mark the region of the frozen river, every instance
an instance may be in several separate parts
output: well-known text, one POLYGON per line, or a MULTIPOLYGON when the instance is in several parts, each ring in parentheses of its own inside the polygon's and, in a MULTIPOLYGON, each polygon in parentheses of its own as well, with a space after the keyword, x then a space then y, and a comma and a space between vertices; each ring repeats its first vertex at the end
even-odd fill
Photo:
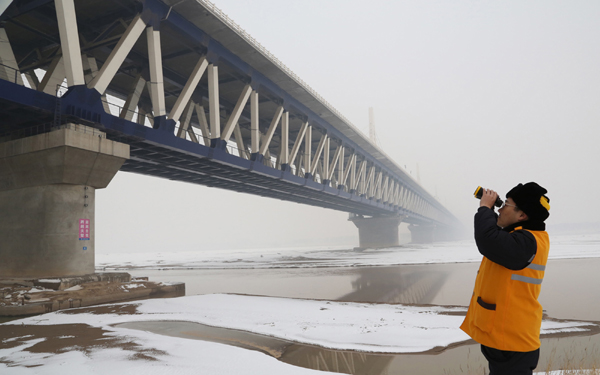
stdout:
MULTIPOLYGON (((130 271, 134 276, 149 276, 152 281, 185 281, 187 295, 218 293, 232 293, 354 302, 378 302, 468 306, 479 262, 463 263, 406 265, 369 267, 334 268, 238 269, 144 270, 130 271)), ((486 365, 479 351, 479 345, 463 345, 435 354, 405 354, 397 355, 363 354, 325 349, 302 345, 290 345, 274 342, 274 348, 286 347, 281 361, 305 367, 324 370, 344 369, 344 363, 353 364, 354 374, 370 374, 374 373, 395 375, 444 373, 448 374, 479 373, 486 365)), ((600 298, 598 288, 592 287, 600 284, 600 258, 584 259, 557 259, 549 261, 540 299, 547 314, 553 318, 600 321, 600 298)), ((542 339, 540 364, 538 370, 552 369, 551 362, 561 360, 555 357, 570 356, 571 360, 583 365, 594 366, 594 360, 582 354, 600 348, 600 334, 590 336, 580 336, 542 339)), ((179 335, 181 331, 199 337, 214 337, 215 333, 205 334, 202 328, 192 329, 174 324, 156 328, 179 335)))
MULTIPOLYGON (((93 372, 177 373, 244 374, 317 374, 321 371, 384 375, 484 373, 485 364, 479 350, 458 327, 465 311, 468 304, 481 257, 471 241, 425 245, 407 245, 392 249, 356 251, 340 248, 234 250, 209 252, 177 251, 126 253, 96 254, 98 270, 129 272, 134 276, 147 276, 153 281, 185 281, 188 296, 174 299, 158 299, 56 312, 1 324, 0 370, 18 374, 59 373, 67 362, 72 373, 93 372)), ((600 321, 599 297, 600 235, 553 237, 550 258, 542 289, 541 301, 548 315, 570 321, 544 320, 541 358, 538 371, 542 373, 560 368, 567 360, 570 368, 597 368, 600 346, 600 325, 581 320, 600 321)))
MULTIPOLYGON (((128 270, 134 276, 147 276, 154 281, 180 281, 186 283, 186 295, 193 295, 215 293, 233 293, 298 298, 361 302, 386 302, 468 306, 479 263, 464 263, 407 265, 371 267, 331 268, 242 269, 128 270)), ((540 299, 545 311, 553 318, 585 320, 600 320, 600 290, 595 286, 600 285, 600 258, 583 259, 555 259, 548 262, 540 299)))

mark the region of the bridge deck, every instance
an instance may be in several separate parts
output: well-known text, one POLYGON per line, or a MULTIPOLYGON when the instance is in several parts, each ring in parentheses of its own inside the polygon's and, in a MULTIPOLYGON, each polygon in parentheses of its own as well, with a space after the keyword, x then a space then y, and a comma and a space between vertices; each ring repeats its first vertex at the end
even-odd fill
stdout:
POLYGON ((109 138, 130 144, 132 158, 123 165, 122 170, 313 205, 365 215, 404 215, 408 222, 455 226, 458 222, 455 217, 403 170, 312 89, 210 3, 203 1, 153 0, 108 0, 100 2, 77 0, 16 0, 0 17, 10 47, 1 51, 0 87, 1 115, 8 120, 0 123, 0 133, 14 137, 48 128, 39 125, 75 122, 102 129, 109 138), (75 6, 76 20, 58 13, 54 3, 75 6), (107 103, 106 94, 123 100, 121 109, 107 103), (68 42, 60 26, 79 37, 79 43, 68 42), (75 61, 71 56, 82 56, 83 72, 78 72, 75 61), (58 87, 66 78, 70 87, 66 96, 58 87))

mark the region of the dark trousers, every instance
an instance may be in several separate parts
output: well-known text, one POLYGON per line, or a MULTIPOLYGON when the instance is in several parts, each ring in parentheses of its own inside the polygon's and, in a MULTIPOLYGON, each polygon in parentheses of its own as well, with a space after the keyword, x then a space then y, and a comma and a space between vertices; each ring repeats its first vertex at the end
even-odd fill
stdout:
POLYGON ((489 363, 490 375, 531 375, 537 366, 539 358, 539 347, 537 350, 529 352, 519 352, 503 351, 481 345, 481 351, 489 363))

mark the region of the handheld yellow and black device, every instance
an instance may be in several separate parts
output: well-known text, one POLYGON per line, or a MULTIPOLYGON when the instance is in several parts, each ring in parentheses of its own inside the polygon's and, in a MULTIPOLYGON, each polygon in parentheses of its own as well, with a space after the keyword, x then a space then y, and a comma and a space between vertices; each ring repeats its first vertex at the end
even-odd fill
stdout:
MULTIPOLYGON (((475 198, 480 199, 482 198, 483 193, 484 189, 480 186, 478 186, 474 194, 475 198)), ((497 207, 501 207, 503 204, 503 200, 498 197, 497 198, 494 205, 497 207)))

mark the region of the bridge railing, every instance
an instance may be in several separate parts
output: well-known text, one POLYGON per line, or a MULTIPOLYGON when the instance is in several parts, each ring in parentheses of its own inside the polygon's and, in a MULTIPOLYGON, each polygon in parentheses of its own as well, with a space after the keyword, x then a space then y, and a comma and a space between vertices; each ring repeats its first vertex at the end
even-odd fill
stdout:
MULTIPOLYGON (((137 122, 139 125, 139 116, 145 116, 144 123, 140 125, 148 127, 152 127, 151 118, 143 114, 140 114, 139 109, 133 110, 129 110, 111 100, 112 99, 109 94, 106 99, 102 99, 103 104, 108 114, 118 117, 125 117, 123 113, 128 113, 132 122, 137 122)), ((204 137, 198 129, 190 126, 190 129, 198 140, 202 139, 203 145, 209 146, 211 142, 211 138, 204 137)), ((229 143, 225 146, 230 154, 240 155, 239 149, 231 143, 229 143)), ((177 133, 181 123, 178 121, 175 126, 175 133, 177 133)), ((244 152, 249 156, 248 150, 241 150, 244 152)))
MULTIPOLYGON (((143 126, 152 127, 150 120, 145 115, 141 115, 138 109, 134 110, 129 110, 120 105, 115 103, 109 94, 105 99, 102 99, 103 106, 108 114, 118 117, 123 116, 123 111, 128 112, 132 121, 137 120, 137 116, 144 116, 145 118, 143 126)), ((12 131, 6 133, 0 134, 0 138, 10 134, 16 137, 26 137, 70 125, 68 124, 62 124, 60 120, 53 123, 47 123, 12 131)), ((29 84, 25 76, 18 70, 4 64, 0 64, 0 79, 6 80, 14 83, 21 84, 18 80, 19 76, 25 86, 32 89, 29 84)), ((62 84, 57 84, 55 92, 58 101, 68 92, 69 88, 64 80, 62 84)), ((204 144, 208 146, 211 142, 210 138, 205 137, 192 126, 191 129, 198 140, 202 139, 204 144)), ((240 155, 239 149, 230 143, 225 146, 230 154, 240 155)), ((179 122, 178 121, 175 128, 176 132, 179 128, 179 122)), ((275 158, 272 158, 273 165, 276 163, 275 158)), ((247 155, 249 157, 248 150, 243 150, 247 155)), ((97 134, 101 131, 96 130, 97 134)))
MULTIPOLYGON (((30 82, 26 74, 23 73, 19 70, 13 67, 0 63, 0 79, 4 80, 21 85, 28 88, 36 90, 36 88, 31 86, 30 82)), ((61 97, 68 91, 68 87, 66 83, 66 77, 62 83, 56 86, 55 94, 57 97, 61 97)))
MULTIPOLYGON (((36 90, 31 86, 28 79, 26 75, 19 70, 5 64, 0 63, 0 79, 21 85, 28 88, 36 90)), ((56 90, 56 96, 61 97, 68 91, 68 87, 66 84, 66 78, 63 83, 57 85, 56 90)))
POLYGON ((7 137, 11 139, 16 139, 28 137, 61 129, 69 129, 78 132, 92 135, 101 138, 106 138, 106 134, 99 130, 91 127, 70 123, 68 123, 57 125, 53 122, 48 122, 24 128, 20 128, 16 130, 13 130, 0 134, 0 139, 7 137))
MULTIPOLYGON (((54 122, 49 122, 25 128, 13 130, 0 134, 0 138, 8 137, 13 138, 19 138, 31 136, 63 128, 69 128, 77 131, 90 132, 94 135, 102 137, 106 137, 105 133, 93 128, 87 127, 79 127, 73 124, 65 123, 60 114, 60 100, 69 90, 65 80, 61 83, 56 85, 55 93, 57 100, 57 105, 54 122)), ((124 116, 122 111, 129 112, 129 118, 133 121, 139 123, 138 116, 145 116, 142 126, 152 127, 151 118, 140 113, 138 108, 135 110, 130 110, 121 105, 117 104, 111 96, 107 95, 102 101, 105 111, 109 114, 118 117, 124 116)), ((28 88, 32 89, 26 76, 17 69, 0 63, 0 78, 14 83, 21 84, 28 88)), ((229 141, 226 147, 227 152, 233 155, 248 158, 250 157, 250 151, 246 149, 240 150, 234 142, 229 141)), ((204 137, 198 129, 194 127, 190 127, 199 143, 201 138, 204 145, 209 146, 211 142, 210 138, 204 137)), ((279 167, 276 156, 272 155, 264 160, 265 165, 275 168, 279 167)), ((302 174, 302 168, 299 172, 296 165, 291 165, 290 167, 294 175, 302 174)), ((316 182, 321 182, 321 178, 318 173, 314 178, 316 182)), ((175 131, 177 133, 181 122, 176 122, 175 131)), ((303 151, 299 151, 297 158, 303 158, 303 151)), ((228 17, 221 12, 218 8, 213 8, 218 10, 223 17, 228 17)))
POLYGON ((26 81, 25 75, 21 73, 20 70, 16 69, 13 67, 0 63, 0 79, 8 81, 14 83, 19 83, 19 77, 21 80, 21 82, 26 81))

